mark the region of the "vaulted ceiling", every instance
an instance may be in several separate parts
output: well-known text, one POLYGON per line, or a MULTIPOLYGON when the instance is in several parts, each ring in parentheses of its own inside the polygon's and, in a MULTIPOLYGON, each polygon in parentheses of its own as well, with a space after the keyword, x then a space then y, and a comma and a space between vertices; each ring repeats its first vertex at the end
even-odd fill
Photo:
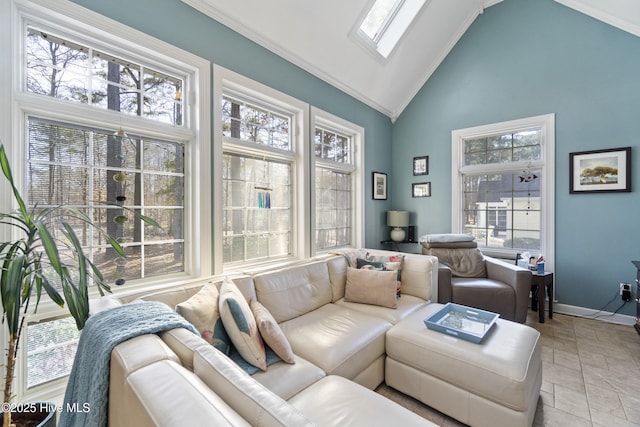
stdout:
MULTIPOLYGON (((215 0, 181 0, 221 23, 340 89, 395 120, 473 22, 486 9, 504 0, 427 0, 422 8, 389 57, 384 59, 365 47, 355 34, 357 26, 374 0, 279 0, 261 1, 215 0)), ((640 0, 554 0, 560 3, 639 36, 640 32, 640 0)))

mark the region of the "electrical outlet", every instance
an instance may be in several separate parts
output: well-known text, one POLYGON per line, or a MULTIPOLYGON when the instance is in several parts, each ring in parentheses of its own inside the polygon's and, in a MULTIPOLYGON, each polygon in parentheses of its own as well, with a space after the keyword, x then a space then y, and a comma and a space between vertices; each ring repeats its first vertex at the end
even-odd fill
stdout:
POLYGON ((620 283, 620 291, 621 299, 624 301, 630 301, 631 299, 631 285, 629 284, 624 283, 620 283))

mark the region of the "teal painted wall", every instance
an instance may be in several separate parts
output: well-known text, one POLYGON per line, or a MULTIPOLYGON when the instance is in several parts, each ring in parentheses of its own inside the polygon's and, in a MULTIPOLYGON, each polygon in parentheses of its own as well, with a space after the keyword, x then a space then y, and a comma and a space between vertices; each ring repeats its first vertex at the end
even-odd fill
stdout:
POLYGON ((390 209, 390 201, 372 201, 371 171, 390 172, 391 167, 390 142, 392 125, 389 118, 278 56, 263 48, 178 0, 72 0, 76 3, 110 18, 206 59, 359 125, 365 128, 365 228, 365 247, 377 247, 388 231, 383 225, 386 210, 390 209))
MULTIPOLYGON (((630 260, 640 258, 640 162, 640 38, 615 28, 550 0, 504 0, 479 16, 393 126, 393 149, 391 189, 394 207, 412 211, 419 234, 451 231, 451 130, 550 113, 556 113, 555 211, 556 297, 560 303, 597 310, 616 297, 604 310, 612 312, 622 303, 615 295, 620 282, 634 282, 636 272, 630 260), (569 152, 632 146, 632 193, 589 194, 569 195, 569 152), (430 173, 425 179, 432 182, 432 197, 413 199, 410 194, 411 183, 423 180, 412 176, 410 168, 413 156, 430 155, 430 173)), ((632 304, 627 304, 619 313, 633 315, 632 304)))

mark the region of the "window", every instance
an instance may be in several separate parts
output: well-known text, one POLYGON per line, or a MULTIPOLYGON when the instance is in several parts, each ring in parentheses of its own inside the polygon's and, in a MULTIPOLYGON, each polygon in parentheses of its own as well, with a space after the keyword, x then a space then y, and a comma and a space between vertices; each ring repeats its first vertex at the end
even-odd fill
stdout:
POLYGON ((337 248, 355 245, 361 232, 354 219, 360 218, 360 211, 356 202, 361 196, 358 183, 361 178, 359 165, 361 161, 358 148, 363 137, 363 129, 327 113, 314 108, 312 108, 314 156, 315 171, 314 198, 315 231, 314 246, 316 251, 325 251, 337 248))
MULTIPOLYGON (((8 95, 0 100, 0 111, 6 112, 7 125, 0 129, 17 181, 31 208, 38 209, 60 204, 70 205, 86 213, 94 222, 120 241, 127 255, 126 260, 116 256, 98 233, 81 223, 72 223, 87 253, 112 285, 127 282, 127 288, 152 286, 163 281, 211 276, 209 239, 203 239, 211 228, 207 220, 210 207, 210 121, 208 117, 210 66, 208 62, 66 1, 56 2, 54 11, 28 0, 13 0, 1 6, 0 33, 9 61, 0 62, 0 84, 8 95), (140 221, 124 207, 151 217, 161 225, 159 229, 140 221)), ((15 391, 19 400, 54 395, 59 392, 73 360, 77 337, 74 320, 65 317, 57 306, 44 298, 36 314, 29 316, 24 333, 15 391)), ((0 202, 6 212, 8 200, 2 196, 0 202)))
POLYGON ((27 92, 40 94, 68 101, 80 103, 181 126, 183 106, 182 94, 183 82, 182 78, 169 75, 137 63, 58 36, 49 32, 28 27, 26 45, 27 68, 26 85, 27 92))
POLYGON ((62 319, 51 320, 40 323, 29 324, 27 330, 27 342, 26 346, 27 362, 27 371, 26 388, 32 388, 67 376, 72 368, 80 334, 73 318, 67 317, 62 319))
POLYGON ((215 190, 220 196, 220 208, 214 210, 215 233, 222 237, 215 240, 214 261, 216 273, 240 270, 265 263, 281 263, 303 259, 317 253, 340 247, 362 245, 362 230, 361 213, 363 180, 360 172, 364 132, 362 128, 216 65, 214 69, 214 117, 221 118, 214 121, 214 153, 215 190))
POLYGON ((95 224, 120 242, 128 257, 124 259, 117 255, 100 234, 93 235, 93 229, 81 221, 74 225, 86 253, 101 270, 107 281, 138 279, 184 271, 184 216, 184 143, 115 133, 111 131, 46 120, 27 116, 28 135, 27 198, 30 207, 42 209, 62 204, 72 206, 83 211, 91 218, 95 224), (124 210, 120 204, 153 218, 162 228, 146 225, 128 210, 124 210))
POLYGON ((453 155, 453 230, 474 235, 480 248, 489 254, 512 259, 518 253, 527 251, 533 254, 543 254, 550 263, 553 257, 553 191, 554 115, 548 115, 478 127, 453 131, 452 135, 453 155))
POLYGON ((359 39, 363 40, 366 46, 374 49, 380 55, 386 59, 391 53, 400 39, 408 29, 412 22, 426 2, 426 0, 376 0, 360 22, 356 34, 359 39))
POLYGON ((214 209, 216 215, 220 215, 217 229, 222 239, 215 239, 215 255, 216 271, 237 269, 247 266, 308 256, 310 252, 304 248, 304 226, 299 223, 301 214, 307 210, 304 188, 308 186, 309 178, 305 173, 308 139, 305 134, 308 107, 302 102, 215 65, 214 74, 217 78, 214 87, 215 92, 214 115, 221 118, 213 122, 220 127, 215 129, 216 150, 214 156, 214 163, 220 172, 216 177, 216 187, 221 193, 219 211, 214 209))

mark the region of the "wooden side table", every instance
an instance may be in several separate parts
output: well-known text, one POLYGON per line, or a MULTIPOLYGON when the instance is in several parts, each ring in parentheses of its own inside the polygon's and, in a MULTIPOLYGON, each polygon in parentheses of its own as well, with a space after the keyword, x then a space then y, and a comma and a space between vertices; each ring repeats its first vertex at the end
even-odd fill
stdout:
POLYGON ((553 291, 554 281, 552 272, 539 273, 532 270, 532 284, 531 288, 532 294, 532 311, 538 311, 540 324, 545 322, 545 300, 548 295, 549 305, 548 311, 550 320, 553 316, 553 291))

